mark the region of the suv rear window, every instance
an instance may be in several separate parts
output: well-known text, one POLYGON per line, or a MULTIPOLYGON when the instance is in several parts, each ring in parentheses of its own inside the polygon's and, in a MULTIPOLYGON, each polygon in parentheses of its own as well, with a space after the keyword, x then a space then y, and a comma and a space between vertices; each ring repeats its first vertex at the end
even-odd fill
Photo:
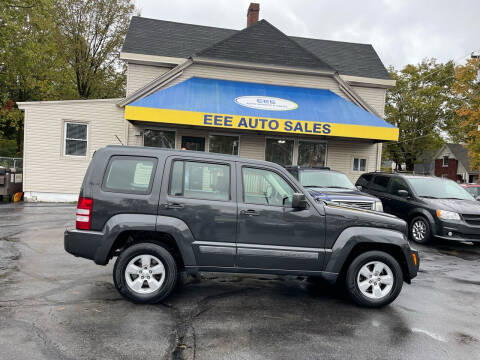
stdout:
POLYGON ((150 192, 156 163, 157 159, 146 157, 118 156, 113 156, 110 160, 103 183, 103 189, 107 191, 129 193, 146 194, 150 192))
POLYGON ((369 187, 373 190, 382 192, 386 192, 390 178, 391 177, 378 175, 374 177, 373 184, 369 187))
POLYGON ((180 196, 188 198, 227 201, 230 199, 230 169, 229 165, 198 162, 182 161, 174 161, 172 168, 169 194, 175 196, 180 196))

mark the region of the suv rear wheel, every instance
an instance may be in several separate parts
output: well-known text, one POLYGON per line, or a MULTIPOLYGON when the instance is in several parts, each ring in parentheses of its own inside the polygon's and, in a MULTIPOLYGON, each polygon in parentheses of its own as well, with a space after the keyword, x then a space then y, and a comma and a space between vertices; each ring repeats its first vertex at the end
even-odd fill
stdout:
POLYGON ((417 243, 421 244, 425 244, 431 241, 431 232, 430 225, 427 219, 422 216, 418 216, 413 218, 409 225, 410 238, 417 243))
POLYGON ((384 252, 380 251, 368 251, 357 256, 349 265, 345 278, 347 291, 349 295, 356 304, 366 307, 382 307, 394 301, 401 291, 403 284, 403 274, 400 266, 396 259, 384 252))
POLYGON ((146 303, 150 304, 159 302, 167 297, 175 287, 178 275, 177 265, 173 256, 168 249, 153 243, 140 243, 127 248, 118 257, 115 263, 113 275, 115 286, 122 296, 136 303, 146 303))

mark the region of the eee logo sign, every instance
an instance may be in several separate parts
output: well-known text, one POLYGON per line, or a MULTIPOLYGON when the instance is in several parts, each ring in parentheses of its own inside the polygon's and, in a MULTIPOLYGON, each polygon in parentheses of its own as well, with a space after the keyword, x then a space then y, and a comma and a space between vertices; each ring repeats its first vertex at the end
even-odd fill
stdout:
POLYGON ((264 96, 242 96, 236 98, 235 101, 239 105, 255 109, 263 110, 278 111, 283 111, 294 110, 298 108, 298 104, 292 101, 280 98, 264 96))

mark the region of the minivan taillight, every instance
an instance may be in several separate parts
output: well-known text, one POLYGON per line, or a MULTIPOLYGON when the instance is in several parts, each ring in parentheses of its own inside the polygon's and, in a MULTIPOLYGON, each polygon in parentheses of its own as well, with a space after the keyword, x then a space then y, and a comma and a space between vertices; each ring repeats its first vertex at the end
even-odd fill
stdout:
POLYGON ((91 226, 91 219, 93 204, 93 199, 89 198, 79 197, 77 206, 76 215, 76 229, 85 230, 90 230, 91 226))

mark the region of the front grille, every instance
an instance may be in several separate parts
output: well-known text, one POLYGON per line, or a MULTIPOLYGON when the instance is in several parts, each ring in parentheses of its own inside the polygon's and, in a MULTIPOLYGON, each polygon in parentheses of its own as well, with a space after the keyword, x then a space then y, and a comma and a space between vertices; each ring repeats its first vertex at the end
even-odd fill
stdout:
POLYGON ((373 202, 365 202, 347 201, 332 201, 343 206, 346 206, 358 208, 369 210, 373 210, 374 205, 373 202))
POLYGON ((480 215, 464 214, 462 214, 462 216, 466 223, 467 223, 470 225, 476 226, 480 226, 480 215))

